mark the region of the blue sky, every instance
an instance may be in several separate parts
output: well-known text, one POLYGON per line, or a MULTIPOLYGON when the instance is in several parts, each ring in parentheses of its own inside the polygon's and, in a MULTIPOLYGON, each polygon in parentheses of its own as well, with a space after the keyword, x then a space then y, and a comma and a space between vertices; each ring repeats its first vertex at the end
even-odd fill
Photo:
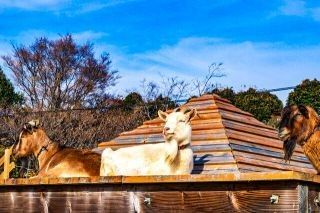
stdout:
MULTIPOLYGON (((150 80, 159 78, 159 73, 168 76, 178 76, 183 79, 190 80, 206 74, 208 66, 213 62, 223 62, 225 77, 216 81, 223 86, 232 86, 238 90, 245 86, 254 86, 260 89, 267 89, 297 85, 301 81, 306 78, 320 78, 320 2, 316 0, 312 1, 294 0, 193 0, 156 0, 152 1, 144 0, 75 1, 67 0, 14 0, 10 1, 0 0, 0 51, 1 55, 10 53, 10 42, 18 44, 28 44, 40 36, 46 36, 53 39, 67 33, 72 33, 79 43, 89 41, 94 43, 97 54, 105 51, 110 53, 114 66, 122 77, 114 90, 119 93, 138 88, 141 80, 145 78, 150 80)), ((286 97, 288 92, 277 93, 283 101, 286 97)))

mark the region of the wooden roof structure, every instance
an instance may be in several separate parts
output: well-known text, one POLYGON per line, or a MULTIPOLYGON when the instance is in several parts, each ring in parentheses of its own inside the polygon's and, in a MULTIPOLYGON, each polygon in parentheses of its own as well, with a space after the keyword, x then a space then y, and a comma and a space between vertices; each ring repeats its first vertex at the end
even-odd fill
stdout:
MULTIPOLYGON (((301 147, 297 147, 290 162, 284 162, 282 148, 283 142, 278 139, 277 131, 254 118, 252 114, 243 111, 232 105, 229 101, 214 94, 204 95, 198 98, 194 98, 187 102, 183 107, 196 108, 198 112, 198 117, 192 121, 192 148, 194 152, 194 167, 193 174, 211 174, 234 173, 288 171, 292 171, 316 174, 316 171, 303 153, 301 147)), ((131 131, 125 132, 118 137, 109 142, 104 142, 99 144, 100 149, 107 147, 115 149, 128 146, 149 143, 159 143, 164 142, 162 134, 162 130, 164 122, 157 118, 152 120, 144 122, 143 125, 131 131)))

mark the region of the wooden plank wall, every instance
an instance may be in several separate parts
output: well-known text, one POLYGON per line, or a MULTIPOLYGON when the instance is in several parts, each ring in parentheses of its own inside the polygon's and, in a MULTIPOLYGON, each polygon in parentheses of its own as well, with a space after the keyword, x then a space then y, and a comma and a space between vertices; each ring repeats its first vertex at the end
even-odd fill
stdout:
POLYGON ((184 183, 140 184, 107 184, 63 185, 6 186, 1 188, 0 195, 1 199, 0 206, 0 212, 220 212, 299 212, 297 182, 281 181, 279 182, 256 182, 234 183, 184 183), (279 202, 271 205, 270 198, 273 195, 279 196, 279 202))

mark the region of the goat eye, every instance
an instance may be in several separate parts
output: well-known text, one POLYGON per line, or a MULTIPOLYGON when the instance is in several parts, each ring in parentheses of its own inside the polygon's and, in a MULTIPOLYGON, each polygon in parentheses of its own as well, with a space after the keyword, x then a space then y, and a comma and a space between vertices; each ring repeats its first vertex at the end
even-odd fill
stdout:
POLYGON ((179 120, 179 122, 185 122, 185 120, 179 120))
POLYGON ((295 115, 294 118, 295 119, 299 117, 300 116, 301 116, 303 115, 299 113, 295 115))

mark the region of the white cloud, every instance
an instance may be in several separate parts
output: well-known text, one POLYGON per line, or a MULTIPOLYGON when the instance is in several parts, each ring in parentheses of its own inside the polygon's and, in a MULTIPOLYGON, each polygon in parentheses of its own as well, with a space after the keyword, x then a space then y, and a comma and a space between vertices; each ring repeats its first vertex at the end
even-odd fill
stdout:
POLYGON ((74 15, 86 13, 95 11, 103 9, 109 7, 120 5, 126 3, 128 3, 137 1, 139 0, 108 0, 110 1, 96 2, 92 1, 90 2, 81 4, 77 10, 73 11, 69 11, 68 15, 74 15))
POLYGON ((137 1, 139 0, 116 0, 98 1, 100 0, 92 1, 85 1, 63 0, 0 0, 0 9, 15 8, 24 10, 39 11, 51 11, 55 13, 53 14, 59 15, 63 14, 71 16, 91 12, 118 5, 131 2, 137 1))
MULTIPOLYGON (((138 89, 141 82, 144 78, 151 80, 157 80, 160 73, 167 76, 177 76, 182 79, 189 80, 205 75, 209 65, 213 62, 223 62, 224 71, 227 76, 215 80, 223 86, 232 86, 237 90, 241 89, 243 85, 251 86, 255 86, 260 89, 268 89, 298 85, 304 78, 320 78, 320 61, 318 60, 320 53, 320 45, 297 47, 299 46, 292 47, 282 43, 260 43, 248 41, 236 43, 228 40, 216 38, 194 37, 181 39, 179 42, 173 45, 165 45, 156 50, 148 51, 137 53, 128 53, 119 47, 107 45, 103 44, 100 39, 107 34, 103 32, 98 32, 88 31, 77 32, 73 33, 77 42, 94 41, 96 54, 98 55, 104 51, 109 52, 113 63, 113 68, 118 69, 122 77, 115 89, 119 93, 124 94, 126 90, 134 89, 138 89)), ((11 50, 10 41, 17 43, 28 44, 34 41, 34 38, 45 35, 51 39, 59 38, 59 33, 48 32, 37 30, 29 30, 11 38, 5 37, 0 35, 0 55, 8 54, 11 50)), ((279 92, 278 94, 284 101, 288 92, 279 92)))
POLYGON ((28 10, 36 10, 45 9, 43 8, 50 10, 61 8, 61 7, 71 1, 67 0, 27 0, 29 1, 23 0, 9 0, 11 1, 5 0, 0 0, 0 8, 18 8, 28 10))
POLYGON ((309 3, 307 1, 303 0, 283 0, 283 4, 281 5, 276 13, 276 15, 295 16, 306 17, 310 17, 316 21, 320 21, 320 7, 308 7, 307 3, 309 3))
POLYGON ((320 21, 320 7, 312 9, 311 10, 312 16, 316 21, 320 21))
POLYGON ((97 32, 89 30, 87 31, 80 32, 76 33, 73 33, 72 35, 75 40, 80 43, 84 43, 88 41, 91 42, 95 40, 98 40, 108 35, 107 33, 103 32, 97 32))
MULTIPOLYGON (((159 73, 169 76, 178 76, 184 79, 190 80, 196 77, 205 76, 208 66, 213 62, 224 62, 224 71, 228 76, 215 80, 223 86, 232 86, 238 90, 245 86, 255 86, 260 89, 269 89, 296 85, 306 78, 320 78, 320 61, 317 59, 320 54, 320 46, 300 47, 291 47, 281 43, 263 43, 247 42, 235 43, 225 40, 210 38, 185 38, 176 44, 171 46, 164 46, 158 50, 135 54, 128 54, 122 53, 118 50, 115 52, 108 50, 111 54, 115 67, 119 69, 122 78, 117 86, 117 91, 123 92, 127 89, 136 88, 140 85, 141 80, 145 78, 149 80, 159 78, 159 73)), ((279 94, 283 101, 288 93, 282 92, 279 94)))
POLYGON ((283 5, 279 8, 280 12, 284 15, 288 15, 301 16, 305 15, 307 10, 305 4, 305 2, 301 0, 285 0, 283 5))

